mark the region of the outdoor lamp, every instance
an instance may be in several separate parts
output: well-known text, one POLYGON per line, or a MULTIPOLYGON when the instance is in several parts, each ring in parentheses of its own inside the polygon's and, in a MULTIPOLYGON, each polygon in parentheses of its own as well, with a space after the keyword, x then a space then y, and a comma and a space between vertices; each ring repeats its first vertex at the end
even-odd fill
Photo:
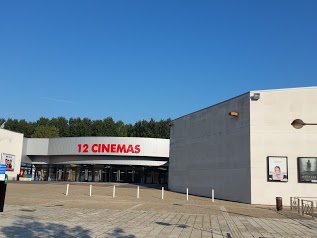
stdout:
POLYGON ((304 121, 300 119, 296 119, 290 124, 296 129, 301 129, 303 126, 308 125, 317 125, 317 123, 308 123, 302 122, 304 121))
POLYGON ((229 112, 229 115, 234 117, 238 117, 238 112, 234 111, 230 111, 232 112, 229 112))
POLYGON ((260 93, 254 93, 252 97, 251 95, 251 100, 256 101, 260 99, 260 93))

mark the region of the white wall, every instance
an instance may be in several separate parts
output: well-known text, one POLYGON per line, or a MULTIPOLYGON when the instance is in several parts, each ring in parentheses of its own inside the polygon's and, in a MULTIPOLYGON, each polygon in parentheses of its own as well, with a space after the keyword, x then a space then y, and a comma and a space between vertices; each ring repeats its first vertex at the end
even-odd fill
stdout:
POLYGON ((18 173, 19 175, 22 154, 23 138, 23 134, 18 133, 10 131, 4 129, 0 129, 0 157, 2 153, 8 154, 15 155, 15 162, 14 171, 6 171, 7 176, 8 174, 9 180, 16 180, 17 176, 18 173))
POLYGON ((102 155, 125 156, 131 156, 158 157, 169 158, 169 139, 151 138, 123 137, 64 137, 62 138, 31 138, 27 139, 27 149, 26 154, 30 156, 35 155, 86 155, 102 155), (139 145, 140 153, 125 153, 97 152, 93 152, 91 146, 95 144, 124 144, 127 148, 129 144, 135 145, 139 145), (88 153, 79 152, 78 149, 78 144, 88 144, 88 153))
POLYGON ((211 189, 215 189, 215 198, 251 203, 250 159, 250 133, 249 128, 250 122, 249 107, 250 103, 249 94, 243 95, 211 107, 207 108, 172 121, 170 145, 169 174, 169 180, 168 185, 171 190, 185 193, 188 186, 189 193, 202 196, 211 196, 211 189), (238 118, 229 116, 229 111, 236 111, 240 114, 238 118))
POLYGON ((297 157, 317 157, 317 126, 306 126, 301 129, 295 129, 291 126, 291 122, 295 119, 301 119, 306 122, 317 123, 317 87, 313 88, 304 88, 264 91, 256 91, 261 94, 259 101, 251 101, 250 109, 251 115, 251 175, 252 197, 252 204, 275 204, 275 197, 283 197, 283 204, 288 205, 290 196, 298 196, 317 197, 317 184, 302 183, 298 183, 297 164, 297 157), (284 183, 280 182, 267 182, 267 156, 288 156, 288 182, 284 183))

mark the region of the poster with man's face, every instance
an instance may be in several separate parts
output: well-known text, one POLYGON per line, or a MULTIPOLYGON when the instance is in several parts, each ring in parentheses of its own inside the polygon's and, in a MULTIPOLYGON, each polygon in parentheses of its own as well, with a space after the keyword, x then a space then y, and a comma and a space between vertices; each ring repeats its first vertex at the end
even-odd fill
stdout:
POLYGON ((268 166, 268 181, 287 182, 288 180, 288 174, 287 161, 287 157, 270 156, 267 158, 268 166))
POLYGON ((9 171, 14 171, 15 161, 15 155, 8 154, 2 153, 1 160, 1 164, 6 164, 6 170, 9 171))
POLYGON ((317 183, 317 158, 311 157, 302 157, 298 158, 298 170, 299 182, 310 182, 317 183))

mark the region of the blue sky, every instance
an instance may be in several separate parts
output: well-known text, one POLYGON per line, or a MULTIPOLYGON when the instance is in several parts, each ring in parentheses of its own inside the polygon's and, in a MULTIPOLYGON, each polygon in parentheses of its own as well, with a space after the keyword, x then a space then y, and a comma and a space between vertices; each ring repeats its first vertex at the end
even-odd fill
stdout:
POLYGON ((317 82, 317 1, 312 0, 302 1, 279 0, 257 1, 147 1, 122 0, 104 1, 57 0, 55 1, 0 1, 0 79, 1 85, 0 118, 13 118, 34 121, 41 117, 87 117, 93 119, 102 119, 109 116, 127 123, 133 123, 139 120, 176 118, 246 92, 251 90, 315 86, 317 82))

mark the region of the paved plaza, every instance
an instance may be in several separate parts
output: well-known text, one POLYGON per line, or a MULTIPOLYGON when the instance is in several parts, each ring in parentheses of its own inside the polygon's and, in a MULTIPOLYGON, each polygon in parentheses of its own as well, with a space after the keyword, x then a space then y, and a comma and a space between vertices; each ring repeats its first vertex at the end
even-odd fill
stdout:
POLYGON ((89 196, 89 183, 70 183, 68 196, 66 196, 66 183, 51 183, 47 182, 27 183, 16 182, 8 184, 5 209, 0 215, 0 237, 110 237, 114 238, 119 237, 129 238, 136 237, 180 238, 191 237, 274 237, 317 237, 317 222, 308 217, 303 217, 291 212, 285 207, 282 212, 277 212, 273 206, 263 206, 243 204, 217 200, 213 201, 209 198, 190 196, 187 202, 186 194, 182 194, 165 191, 163 201, 160 189, 140 187, 140 198, 137 198, 137 185, 116 184, 116 197, 113 197, 113 184, 92 184, 92 196, 89 196))

